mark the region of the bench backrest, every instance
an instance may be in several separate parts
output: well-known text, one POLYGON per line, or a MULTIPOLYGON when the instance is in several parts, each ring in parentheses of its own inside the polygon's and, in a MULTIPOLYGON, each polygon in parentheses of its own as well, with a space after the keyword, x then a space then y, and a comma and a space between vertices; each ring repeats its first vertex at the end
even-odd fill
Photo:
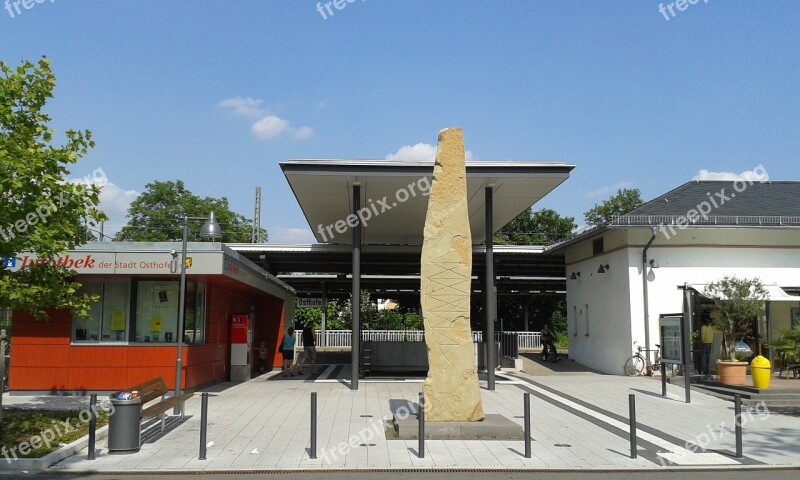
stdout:
POLYGON ((127 391, 137 391, 142 400, 142 404, 148 403, 152 400, 160 398, 163 395, 169 392, 162 377, 159 377, 132 387, 127 391))

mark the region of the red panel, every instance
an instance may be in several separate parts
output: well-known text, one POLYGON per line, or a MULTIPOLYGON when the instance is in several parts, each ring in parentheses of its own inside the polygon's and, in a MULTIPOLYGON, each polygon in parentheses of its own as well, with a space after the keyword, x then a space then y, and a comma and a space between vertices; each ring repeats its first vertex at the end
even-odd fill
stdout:
POLYGON ((127 367, 128 346, 71 346, 70 351, 69 367, 127 367))
MULTIPOLYGON (((132 346, 128 347, 128 361, 127 365, 130 367, 164 367, 175 366, 177 357, 177 345, 173 347, 142 347, 132 346)), ((183 346, 183 359, 187 358, 187 353, 191 348, 183 346)))
POLYGON ((70 347, 65 345, 34 345, 18 344, 13 349, 13 354, 10 359, 12 369, 29 366, 32 367, 66 367, 68 364, 70 347))
POLYGON ((104 390, 120 390, 127 387, 127 368, 121 367, 117 368, 105 367, 70 367, 68 374, 67 389, 79 391, 104 390))
POLYGON ((175 364, 169 367, 153 367, 133 368, 127 369, 127 378, 125 385, 129 387, 155 378, 162 377, 169 390, 174 389, 175 369, 175 364))
POLYGON ((11 390, 59 391, 67 389, 68 368, 34 367, 16 367, 9 370, 9 386, 11 390))
POLYGON ((232 315, 231 326, 231 344, 247 344, 248 319, 248 315, 243 314, 232 315))

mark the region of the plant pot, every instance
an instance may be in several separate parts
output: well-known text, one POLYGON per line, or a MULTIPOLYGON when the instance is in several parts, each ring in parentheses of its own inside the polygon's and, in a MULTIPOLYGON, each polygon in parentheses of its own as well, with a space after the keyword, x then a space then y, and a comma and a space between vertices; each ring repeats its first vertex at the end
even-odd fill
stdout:
POLYGON ((745 385, 746 376, 747 362, 734 362, 717 360, 716 364, 717 366, 717 371, 720 383, 728 385, 745 385))

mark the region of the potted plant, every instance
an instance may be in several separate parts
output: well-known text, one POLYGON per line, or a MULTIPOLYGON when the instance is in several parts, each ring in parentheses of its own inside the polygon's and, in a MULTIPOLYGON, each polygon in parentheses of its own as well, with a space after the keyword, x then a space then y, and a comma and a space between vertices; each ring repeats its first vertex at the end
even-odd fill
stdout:
POLYGON ((753 320, 764 313, 764 303, 767 298, 767 293, 760 279, 738 278, 734 276, 725 276, 724 278, 708 285, 706 289, 706 294, 714 302, 715 310, 711 316, 716 328, 723 333, 723 353, 717 364, 720 383, 734 385, 744 385, 745 381, 747 362, 737 358, 736 343, 743 340, 753 320))

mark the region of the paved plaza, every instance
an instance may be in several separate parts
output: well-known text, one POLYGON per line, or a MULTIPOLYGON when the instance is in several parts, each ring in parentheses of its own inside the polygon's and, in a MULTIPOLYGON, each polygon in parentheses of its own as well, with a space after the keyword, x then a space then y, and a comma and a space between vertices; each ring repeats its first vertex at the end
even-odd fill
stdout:
MULTIPOLYGON (((458 469, 659 469, 667 467, 714 467, 800 465, 800 418, 758 408, 744 415, 744 459, 734 459, 733 407, 731 403, 692 390, 692 404, 685 404, 683 389, 670 385, 667 398, 660 397, 661 383, 643 377, 633 378, 576 371, 560 375, 532 375, 520 372, 498 372, 496 391, 485 390, 485 377, 481 380, 484 412, 503 415, 523 425, 523 393, 530 392, 532 409, 532 458, 524 458, 524 441, 426 440, 426 458, 417 458, 417 441, 388 439, 384 428, 394 412, 404 405, 414 411, 422 378, 381 378, 361 380, 358 392, 349 389, 349 365, 321 365, 319 374, 284 378, 274 371, 241 384, 223 384, 210 389, 207 460, 198 460, 200 425, 200 395, 196 395, 186 404, 187 418, 182 422, 173 419, 164 435, 151 427, 138 454, 109 454, 101 440, 96 461, 86 460, 86 450, 50 468, 57 471, 260 470, 335 469, 404 469, 427 468, 458 469), (637 459, 631 459, 628 432, 628 394, 636 394, 639 446, 637 459), (318 458, 309 458, 310 436, 310 393, 318 394, 318 458)), ((8 397, 6 404, 25 405, 59 403, 63 398, 8 397)))

